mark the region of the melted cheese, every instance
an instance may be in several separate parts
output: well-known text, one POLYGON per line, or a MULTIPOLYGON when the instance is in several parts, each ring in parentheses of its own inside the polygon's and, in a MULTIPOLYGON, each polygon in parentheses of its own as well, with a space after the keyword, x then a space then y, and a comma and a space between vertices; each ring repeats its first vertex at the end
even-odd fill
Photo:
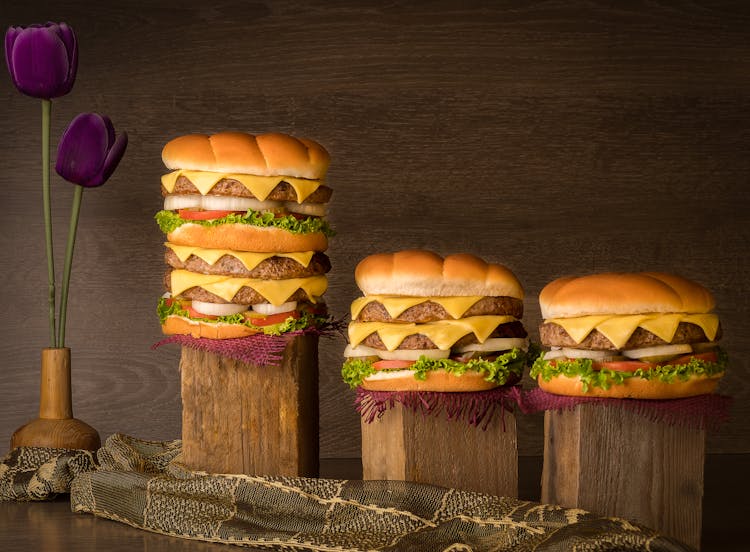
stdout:
POLYGON ((299 289, 304 290, 311 302, 316 302, 316 298, 322 295, 327 290, 327 278, 323 276, 316 276, 305 278, 295 278, 279 280, 267 280, 247 278, 240 278, 217 275, 202 274, 183 270, 173 270, 171 274, 171 292, 173 296, 181 293, 190 288, 199 286, 229 302, 241 288, 246 286, 252 288, 273 305, 281 305, 299 289))
POLYGON ((440 350, 448 350, 461 338, 473 332, 480 343, 484 342, 500 324, 516 321, 513 316, 475 316, 454 320, 443 320, 421 324, 411 323, 365 322, 353 322, 349 324, 348 333, 350 343, 353 347, 358 345, 369 335, 376 332, 389 352, 397 349, 403 340, 410 335, 419 334, 426 335, 440 350))
POLYGON ((635 330, 640 327, 654 334, 666 342, 671 342, 679 324, 683 322, 694 324, 702 328, 708 340, 713 341, 717 334, 719 323, 717 314, 682 314, 678 313, 664 314, 653 314, 619 315, 595 315, 564 319, 560 318, 546 320, 545 322, 556 324, 564 328, 577 344, 582 342, 590 332, 596 329, 614 344, 619 349, 623 348, 635 330))
POLYGON ((260 201, 264 201, 275 187, 282 181, 289 183, 296 192, 297 202, 301 203, 321 186, 321 181, 285 176, 262 176, 243 174, 214 172, 178 169, 161 177, 162 184, 168 193, 172 193, 178 178, 183 175, 192 182, 202 195, 206 195, 221 179, 232 179, 241 182, 250 193, 260 201))
POLYGON ((194 255, 200 258, 210 265, 214 265, 219 259, 225 255, 229 255, 236 258, 250 271, 257 267, 263 261, 274 256, 290 258, 294 260, 305 267, 309 265, 311 259, 314 254, 314 251, 286 253, 265 253, 247 252, 224 249, 212 249, 189 246, 177 245, 169 242, 163 244, 174 252, 183 263, 192 255, 194 255))
POLYGON ((377 302, 381 303, 392 318, 396 318, 409 308, 422 303, 430 301, 441 305, 452 318, 457 319, 462 317, 464 313, 482 298, 481 296, 453 297, 418 297, 398 296, 370 295, 372 296, 361 297, 354 300, 351 306, 351 313, 352 319, 356 319, 363 308, 368 304, 372 302, 377 302))

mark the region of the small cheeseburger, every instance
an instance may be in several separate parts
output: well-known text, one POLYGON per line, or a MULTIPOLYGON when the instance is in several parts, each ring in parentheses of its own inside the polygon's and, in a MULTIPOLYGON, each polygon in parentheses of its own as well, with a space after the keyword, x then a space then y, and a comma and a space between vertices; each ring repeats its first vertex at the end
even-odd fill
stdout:
POLYGON ((540 328, 541 344, 552 348, 535 361, 531 373, 543 390, 560 395, 651 399, 687 397, 713 392, 726 367, 727 355, 716 346, 721 334, 717 315, 710 312, 714 307, 714 299, 708 290, 696 283, 675 275, 660 273, 605 273, 578 277, 566 277, 553 281, 542 290, 539 299, 544 320, 540 328))
POLYGON ((350 386, 373 390, 480 391, 518 382, 525 365, 528 346, 527 334, 520 320, 523 313, 523 289, 511 270, 497 264, 489 264, 470 254, 456 254, 443 258, 433 252, 414 250, 371 255, 356 266, 355 279, 364 296, 355 300, 351 307, 352 321, 348 327, 349 344, 346 348, 342 376, 350 386))
POLYGON ((161 154, 166 167, 173 170, 161 178, 164 209, 154 217, 167 237, 165 259, 169 268, 165 276, 166 295, 160 300, 158 312, 164 334, 186 334, 217 339, 241 337, 257 333, 278 334, 303 328, 321 321, 327 313, 320 297, 326 290, 330 261, 324 253, 331 230, 325 218, 327 204, 333 191, 322 182, 330 161, 329 153, 314 141, 276 133, 254 135, 236 132, 222 132, 211 136, 200 134, 181 136, 167 143, 161 154))

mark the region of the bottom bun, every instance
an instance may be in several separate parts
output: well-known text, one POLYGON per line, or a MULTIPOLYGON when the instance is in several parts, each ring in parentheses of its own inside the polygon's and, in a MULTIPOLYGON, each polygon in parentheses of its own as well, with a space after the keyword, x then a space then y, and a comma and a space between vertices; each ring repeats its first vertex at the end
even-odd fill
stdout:
POLYGON ((616 384, 605 390, 600 387, 589 387, 588 391, 583 391, 583 385, 579 377, 556 376, 545 382, 540 375, 537 379, 539 387, 545 391, 553 394, 569 396, 615 398, 648 399, 667 399, 682 398, 713 393, 719 381, 723 376, 723 372, 712 376, 692 376, 686 380, 677 380, 671 383, 634 377, 624 380, 622 384, 616 384))
POLYGON ((245 337, 259 333, 258 331, 240 324, 213 324, 195 321, 191 321, 185 318, 177 316, 169 316, 162 325, 162 332, 167 335, 190 335, 196 338, 223 339, 228 339, 245 337))
POLYGON ((425 380, 419 380, 414 377, 415 371, 406 369, 388 372, 379 372, 363 379, 361 385, 362 389, 377 391, 426 391, 449 392, 468 392, 489 390, 499 386, 495 383, 485 381, 483 373, 468 371, 461 375, 455 375, 442 370, 427 371, 425 380))

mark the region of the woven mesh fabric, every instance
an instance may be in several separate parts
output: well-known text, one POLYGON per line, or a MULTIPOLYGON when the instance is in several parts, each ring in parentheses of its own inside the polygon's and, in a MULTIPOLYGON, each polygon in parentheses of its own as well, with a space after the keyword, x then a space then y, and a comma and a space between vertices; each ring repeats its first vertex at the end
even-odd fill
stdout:
POLYGON ((72 473, 76 474, 69 487, 72 511, 93 514, 157 533, 198 540, 240 545, 271 550, 347 551, 488 551, 546 552, 571 550, 679 552, 691 549, 652 530, 621 519, 600 517, 584 511, 401 481, 362 481, 222 475, 192 472, 179 464, 180 441, 150 442, 114 434, 97 453, 98 466, 90 452, 26 448, 16 449, 0 463, 0 488, 5 498, 18 499, 20 489, 30 486, 57 489, 66 488, 72 473), (12 497, 4 494, 12 487, 12 497))

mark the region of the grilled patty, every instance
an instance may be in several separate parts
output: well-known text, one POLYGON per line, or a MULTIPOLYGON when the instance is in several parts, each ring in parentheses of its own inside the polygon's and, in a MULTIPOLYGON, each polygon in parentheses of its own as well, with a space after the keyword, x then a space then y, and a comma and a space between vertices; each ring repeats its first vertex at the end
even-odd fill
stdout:
MULTIPOLYGON (((230 196, 256 198, 241 182, 233 179, 226 178, 217 182, 210 190, 210 195, 230 196)), ((282 181, 274 188, 265 200, 282 201, 297 201, 297 196, 293 187, 286 182, 282 181)), ((326 203, 330 200, 333 190, 325 185, 320 185, 315 191, 306 198, 303 203, 326 203)), ((186 176, 179 176, 176 182, 172 194, 200 194, 198 189, 186 176)), ((171 194, 162 186, 162 196, 171 194)))
MULTIPOLYGON (((523 304, 521 300, 509 297, 483 297, 465 312, 462 317, 485 315, 509 315, 520 319, 523 314, 523 304)), ((453 319, 443 307, 435 302, 428 301, 409 308, 394 319, 397 321, 423 323, 440 320, 453 319)), ((362 322, 376 321, 389 322, 394 320, 388 313, 382 303, 376 302, 370 302, 362 309, 356 320, 362 322)))
MULTIPOLYGON (((528 336, 520 320, 499 325, 490 336, 490 338, 513 337, 517 337, 522 338, 528 336)), ((426 336, 422 334, 413 334, 405 338, 397 349, 419 350, 424 349, 437 349, 437 346, 426 336)), ((366 337, 361 344, 378 349, 385 350, 386 348, 376 331, 366 337)), ((458 348, 478 342, 474 334, 471 332, 457 341, 452 348, 458 348)))
POLYGON ((199 257, 192 255, 184 262, 169 248, 165 249, 165 260, 168 265, 177 269, 183 269, 199 273, 274 280, 281 279, 309 277, 324 274, 330 271, 331 265, 329 258, 323 253, 315 253, 307 267, 290 258, 277 256, 271 257, 261 262, 252 270, 248 270, 239 259, 230 255, 223 255, 215 264, 211 265, 199 257))
MULTIPOLYGON (((563 327, 553 323, 543 323, 540 327, 540 340, 544 346, 566 347, 595 350, 617 350, 614 344, 597 330, 593 330, 580 344, 576 343, 563 327)), ((702 329, 696 325, 684 322, 679 324, 676 332, 671 342, 667 342, 645 329, 638 327, 631 336, 622 349, 634 349, 667 344, 684 344, 706 342, 708 339, 702 329)), ((718 341, 721 336, 721 329, 720 327, 715 340, 718 341)))

